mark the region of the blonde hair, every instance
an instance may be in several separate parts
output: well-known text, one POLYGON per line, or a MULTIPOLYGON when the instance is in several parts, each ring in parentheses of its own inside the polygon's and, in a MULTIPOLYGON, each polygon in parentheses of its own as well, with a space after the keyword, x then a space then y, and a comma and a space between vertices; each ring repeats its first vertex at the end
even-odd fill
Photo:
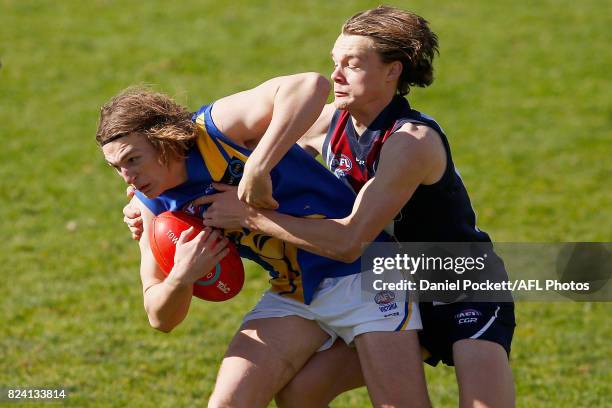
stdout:
POLYGON ((97 143, 101 146, 126 135, 136 132, 145 136, 158 152, 160 161, 166 165, 171 158, 184 158, 187 150, 193 143, 197 136, 197 128, 195 123, 191 120, 192 114, 184 107, 177 103, 167 95, 155 92, 143 87, 132 87, 123 91, 114 97, 101 108, 99 122, 96 134, 97 143))
POLYGON ((365 36, 373 40, 375 49, 385 63, 401 61, 403 68, 397 87, 398 94, 403 95, 408 94, 410 86, 426 87, 433 82, 433 59, 438 50, 438 40, 436 34, 431 31, 427 21, 423 18, 413 13, 390 6, 379 6, 379 7, 361 12, 348 19, 342 28, 342 34, 365 36))

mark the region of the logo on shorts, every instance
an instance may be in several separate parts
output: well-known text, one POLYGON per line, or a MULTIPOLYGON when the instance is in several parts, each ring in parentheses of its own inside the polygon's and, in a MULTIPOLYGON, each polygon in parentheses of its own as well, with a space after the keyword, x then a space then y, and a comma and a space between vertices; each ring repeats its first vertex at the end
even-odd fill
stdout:
POLYGON ((474 309, 466 309, 455 315, 455 318, 459 324, 475 323, 478 321, 478 317, 483 315, 482 314, 482 313, 474 309))
POLYGON ((341 176, 345 175, 351 171, 352 167, 352 162, 349 157, 343 154, 340 154, 333 157, 330 164, 330 168, 332 168, 334 172, 337 176, 341 176))
POLYGON ((374 299, 377 304, 382 305, 384 305, 395 302, 395 293, 391 291, 385 290, 381 291, 376 294, 374 299))
POLYGON ((386 313, 392 310, 397 309, 397 303, 395 303, 395 292, 384 290, 386 291, 381 291, 376 294, 374 300, 379 306, 379 310, 384 313, 386 313))

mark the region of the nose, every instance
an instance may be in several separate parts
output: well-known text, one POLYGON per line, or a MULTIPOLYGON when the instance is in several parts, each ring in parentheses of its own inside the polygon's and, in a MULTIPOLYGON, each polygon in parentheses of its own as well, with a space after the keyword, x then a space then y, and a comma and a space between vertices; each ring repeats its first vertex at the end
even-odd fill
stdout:
POLYGON ((334 69, 330 77, 335 83, 344 83, 345 79, 341 69, 341 65, 337 65, 334 69))
POLYGON ((134 184, 136 179, 136 176, 134 172, 126 168, 121 168, 121 169, 120 173, 122 177, 127 184, 134 184))

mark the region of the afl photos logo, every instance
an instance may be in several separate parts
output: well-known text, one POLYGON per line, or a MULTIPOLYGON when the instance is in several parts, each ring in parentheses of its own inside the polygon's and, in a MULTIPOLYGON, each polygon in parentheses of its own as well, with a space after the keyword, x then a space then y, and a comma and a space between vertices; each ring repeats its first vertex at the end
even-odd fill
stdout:
POLYGON ((331 160, 330 167, 338 177, 346 174, 350 172, 352 168, 352 162, 349 157, 343 154, 339 154, 334 156, 331 160))

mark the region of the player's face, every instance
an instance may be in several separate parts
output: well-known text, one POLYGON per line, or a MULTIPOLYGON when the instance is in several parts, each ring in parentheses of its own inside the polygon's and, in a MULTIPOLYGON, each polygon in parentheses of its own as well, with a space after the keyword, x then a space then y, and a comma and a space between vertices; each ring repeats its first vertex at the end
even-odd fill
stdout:
POLYGON ((160 162, 158 153, 146 137, 136 133, 132 133, 107 144, 102 147, 103 153, 108 164, 116 170, 126 183, 133 186, 147 197, 152 198, 156 197, 166 190, 176 186, 182 182, 183 175, 180 169, 177 159, 166 165, 160 162))
POLYGON ((331 75, 334 85, 335 106, 339 109, 347 109, 354 108, 359 109, 380 98, 384 98, 389 91, 389 64, 384 63, 374 48, 373 40, 365 36, 349 35, 341 34, 336 41, 331 53, 334 66, 334 70, 331 75))

